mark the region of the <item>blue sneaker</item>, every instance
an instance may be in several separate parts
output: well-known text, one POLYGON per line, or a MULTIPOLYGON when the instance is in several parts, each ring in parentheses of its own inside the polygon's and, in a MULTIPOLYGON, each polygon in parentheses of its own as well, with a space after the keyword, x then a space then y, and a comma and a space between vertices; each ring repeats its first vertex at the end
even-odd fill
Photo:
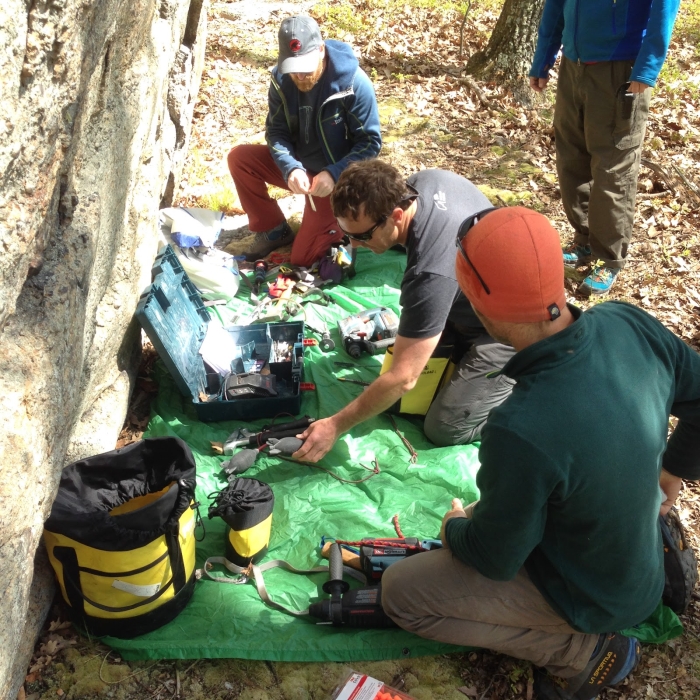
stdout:
POLYGON ((588 244, 583 246, 575 243, 573 243, 562 250, 563 254, 563 260, 565 265, 575 267, 589 263, 592 259, 591 247, 588 244))
POLYGON ((641 657, 641 645, 637 639, 616 633, 602 634, 590 660, 585 669, 577 675, 567 679, 555 678, 542 671, 535 672, 534 697, 538 700, 594 700, 604 688, 618 685, 636 668, 641 657))
POLYGON ((621 269, 601 266, 594 268, 578 287, 578 291, 582 294, 587 296, 592 295, 603 295, 608 293, 613 285, 621 269))

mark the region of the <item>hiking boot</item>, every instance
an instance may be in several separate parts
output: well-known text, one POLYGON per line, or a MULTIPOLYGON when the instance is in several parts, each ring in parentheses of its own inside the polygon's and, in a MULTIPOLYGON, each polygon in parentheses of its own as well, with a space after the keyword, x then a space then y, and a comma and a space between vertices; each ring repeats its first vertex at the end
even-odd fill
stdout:
POLYGON ((564 265, 575 267, 589 263, 592 258, 591 248, 588 244, 583 246, 575 243, 573 243, 562 250, 563 254, 563 259, 564 265))
POLYGON ((601 266, 593 269, 578 287, 578 291, 584 295, 603 295, 608 293, 613 285, 621 269, 601 266))
POLYGON ((535 672, 534 697, 538 700, 594 700, 604 688, 618 685, 637 667, 641 656, 641 645, 635 637, 626 637, 618 633, 601 634, 597 645, 587 666, 580 674, 568 679, 555 678, 542 671, 535 672))
POLYGON ((255 238, 250 248, 242 254, 248 262, 252 262, 266 257, 269 253, 278 248, 292 242, 294 235, 292 230, 288 223, 285 221, 269 231, 254 234, 255 238))

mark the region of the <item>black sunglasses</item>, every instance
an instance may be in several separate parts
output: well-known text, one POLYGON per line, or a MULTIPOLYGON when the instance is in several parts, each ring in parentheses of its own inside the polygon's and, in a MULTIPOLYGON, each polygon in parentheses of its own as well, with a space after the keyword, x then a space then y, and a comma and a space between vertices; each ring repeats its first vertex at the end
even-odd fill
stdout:
POLYGON ((375 231, 389 219, 388 215, 381 218, 376 224, 366 231, 361 233, 350 233, 343 228, 337 220, 336 221, 341 231, 352 240, 363 242, 369 241, 372 237, 375 231))
POLYGON ((456 240, 456 245, 466 262, 472 269, 487 295, 491 293, 489 288, 468 256, 463 244, 463 240, 471 228, 486 215, 491 212, 495 211, 498 207, 492 207, 481 211, 465 219, 459 228, 456 240))

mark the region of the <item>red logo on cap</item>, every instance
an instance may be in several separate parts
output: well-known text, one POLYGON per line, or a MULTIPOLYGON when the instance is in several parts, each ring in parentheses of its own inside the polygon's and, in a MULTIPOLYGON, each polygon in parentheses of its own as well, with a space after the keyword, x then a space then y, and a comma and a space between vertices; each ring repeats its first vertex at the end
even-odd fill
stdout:
POLYGON ((291 40, 289 44, 291 51, 296 53, 297 52, 301 50, 302 46, 301 42, 300 40, 295 38, 291 40))

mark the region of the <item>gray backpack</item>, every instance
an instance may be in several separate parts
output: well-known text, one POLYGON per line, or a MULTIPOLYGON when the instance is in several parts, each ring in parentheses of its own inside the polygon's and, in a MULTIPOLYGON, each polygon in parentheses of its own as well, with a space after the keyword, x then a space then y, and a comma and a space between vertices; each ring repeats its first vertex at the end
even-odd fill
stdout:
POLYGON ((672 507, 665 517, 659 516, 664 550, 665 585, 663 595, 663 603, 678 614, 684 613, 690 603, 698 575, 696 557, 686 538, 685 532, 676 509, 672 507))

